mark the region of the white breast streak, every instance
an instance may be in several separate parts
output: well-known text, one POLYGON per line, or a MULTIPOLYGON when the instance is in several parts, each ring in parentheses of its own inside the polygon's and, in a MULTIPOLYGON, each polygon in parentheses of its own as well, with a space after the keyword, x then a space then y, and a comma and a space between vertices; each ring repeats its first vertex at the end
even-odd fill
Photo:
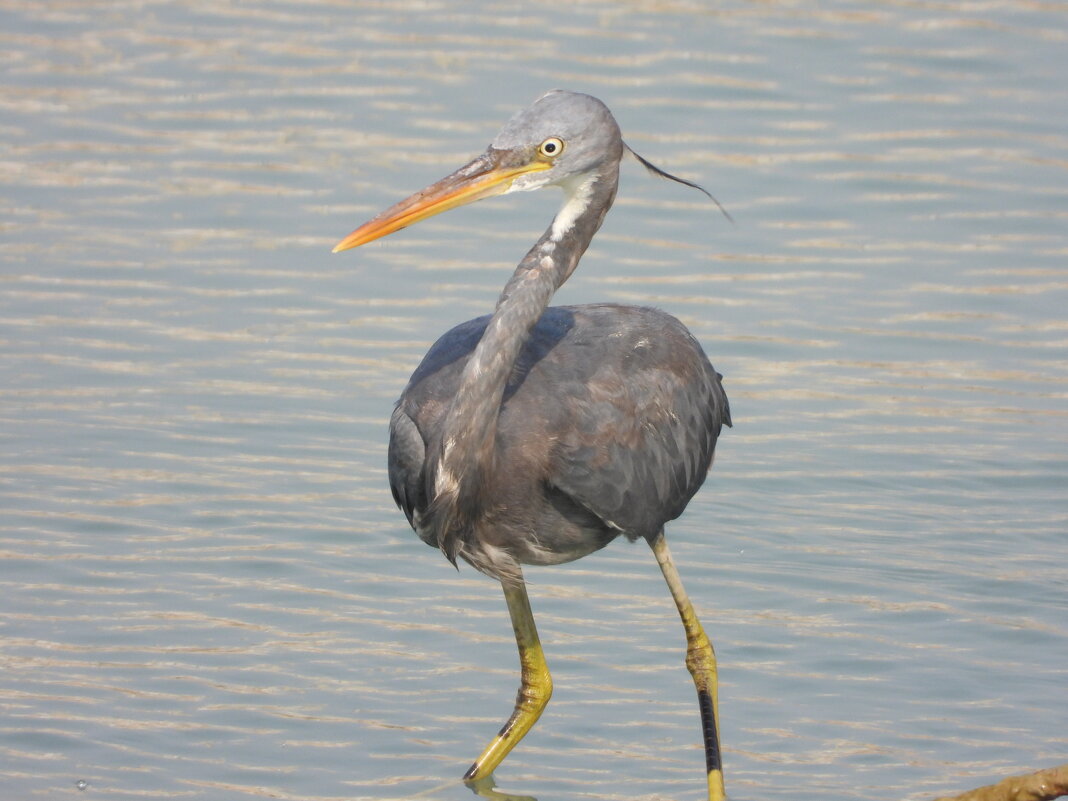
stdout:
POLYGON ((440 496, 448 494, 454 494, 458 491, 459 482, 456 476, 444 464, 448 458, 450 452, 455 445, 455 440, 449 436, 443 443, 442 456, 435 479, 435 495, 440 496))
POLYGON ((551 240, 555 242, 559 240, 571 230, 577 220, 588 207, 595 178, 593 174, 578 175, 569 182, 560 184, 565 192, 565 201, 554 219, 551 229, 551 240))

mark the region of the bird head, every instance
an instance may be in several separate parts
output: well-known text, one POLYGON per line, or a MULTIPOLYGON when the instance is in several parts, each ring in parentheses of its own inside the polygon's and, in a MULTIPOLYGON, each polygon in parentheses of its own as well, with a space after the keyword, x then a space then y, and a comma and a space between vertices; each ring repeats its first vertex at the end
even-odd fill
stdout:
POLYGON ((552 185, 571 186, 577 176, 589 175, 607 169, 615 170, 625 148, 618 125, 605 105, 593 96, 554 89, 508 120, 485 152, 453 173, 389 208, 354 231, 335 246, 334 252, 350 249, 382 237, 434 215, 484 198, 516 191, 529 191, 552 185))

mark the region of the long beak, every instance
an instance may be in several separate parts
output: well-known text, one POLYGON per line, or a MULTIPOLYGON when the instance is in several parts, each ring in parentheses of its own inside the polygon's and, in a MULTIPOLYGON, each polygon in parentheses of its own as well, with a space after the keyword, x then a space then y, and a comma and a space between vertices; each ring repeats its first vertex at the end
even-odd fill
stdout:
POLYGON ((524 174, 548 169, 550 164, 536 160, 529 160, 519 164, 508 164, 511 151, 490 149, 457 171, 384 211, 358 228, 338 243, 332 251, 336 253, 365 244, 432 216, 456 207, 506 192, 517 177, 524 174))

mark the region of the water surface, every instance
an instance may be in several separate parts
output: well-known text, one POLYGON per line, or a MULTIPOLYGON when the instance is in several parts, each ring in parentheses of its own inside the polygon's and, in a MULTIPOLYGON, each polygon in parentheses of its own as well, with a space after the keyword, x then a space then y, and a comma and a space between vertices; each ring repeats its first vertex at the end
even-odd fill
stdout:
MULTIPOLYGON (((1063 570, 1068 512, 1068 134, 1068 12, 1061 4, 576 2, 563 6, 429 2, 13 2, 2 7, 0 289, 0 780, 6 797, 379 799, 471 797, 457 778, 508 714, 517 681, 515 647, 498 586, 419 543, 391 502, 383 469, 390 406, 431 341, 454 323, 489 311, 512 266, 551 218, 558 197, 512 196, 450 213, 355 252, 332 257, 329 248, 365 218, 479 153, 510 113, 553 86, 589 92, 606 100, 638 153, 713 190, 738 222, 732 226, 700 195, 626 164, 617 206, 557 303, 612 301, 660 305, 690 325, 725 378, 736 426, 722 438, 711 479, 667 536, 720 658, 725 769, 731 798, 921 799, 1065 761, 1068 593, 1063 570)), ((697 714, 674 608, 647 548, 618 543, 573 565, 528 571, 532 600, 557 689, 543 720, 496 773, 501 788, 541 799, 700 799, 704 794, 697 714)))

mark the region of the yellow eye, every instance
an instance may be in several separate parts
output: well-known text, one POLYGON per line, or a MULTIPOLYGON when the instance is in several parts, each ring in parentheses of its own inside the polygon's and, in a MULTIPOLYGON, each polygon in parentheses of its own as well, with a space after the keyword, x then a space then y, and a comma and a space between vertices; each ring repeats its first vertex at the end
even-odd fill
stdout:
POLYGON ((564 150, 564 142, 560 139, 556 137, 550 137, 541 143, 537 151, 541 156, 552 159, 559 155, 564 150))

